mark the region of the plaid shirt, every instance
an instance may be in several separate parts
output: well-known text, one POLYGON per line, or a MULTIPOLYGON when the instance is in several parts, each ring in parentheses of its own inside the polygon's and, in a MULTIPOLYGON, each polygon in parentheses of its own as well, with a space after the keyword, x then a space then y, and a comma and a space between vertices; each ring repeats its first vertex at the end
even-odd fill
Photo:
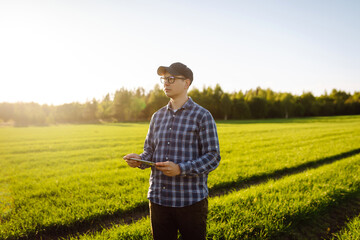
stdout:
MULTIPOLYGON (((211 113, 207 110, 194 102, 190 97, 189 100, 179 109, 175 112, 172 110, 170 102, 165 106, 153 114, 144 146, 144 152, 140 155, 142 159, 155 162, 172 161, 180 166, 181 174, 177 176, 171 177, 165 175, 154 167, 152 167, 148 197, 151 202, 161 205, 171 207, 181 207, 188 206, 200 201, 208 196, 208 190, 207 183, 208 173, 213 170, 219 165, 220 159, 220 153, 216 125, 211 113)), ((139 168, 144 169, 149 165, 142 164, 139 168)))

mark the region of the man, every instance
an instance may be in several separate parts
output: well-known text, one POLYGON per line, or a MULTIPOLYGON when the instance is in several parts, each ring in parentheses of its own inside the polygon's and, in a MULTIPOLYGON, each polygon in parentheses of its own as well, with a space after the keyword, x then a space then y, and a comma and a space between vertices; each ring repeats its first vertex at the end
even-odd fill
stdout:
POLYGON ((193 80, 193 72, 184 64, 178 62, 172 64, 168 67, 160 66, 157 71, 163 85, 164 92, 170 99, 168 104, 153 114, 144 146, 144 152, 140 155, 132 153, 124 157, 130 167, 144 169, 149 166, 138 161, 128 159, 133 158, 155 162, 151 172, 149 190, 148 194, 152 232, 154 239, 162 239, 166 240, 177 239, 178 229, 183 239, 206 239, 206 223, 208 207, 208 190, 207 183, 208 173, 216 168, 220 161, 220 153, 216 125, 214 120, 209 111, 194 102, 187 94, 189 88, 193 80))

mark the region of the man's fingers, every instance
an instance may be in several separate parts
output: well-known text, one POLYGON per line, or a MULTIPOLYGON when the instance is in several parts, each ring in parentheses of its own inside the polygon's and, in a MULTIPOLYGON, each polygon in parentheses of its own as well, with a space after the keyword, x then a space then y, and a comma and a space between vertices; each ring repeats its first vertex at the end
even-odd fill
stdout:
POLYGON ((170 171, 171 169, 171 168, 168 163, 169 162, 159 162, 157 163, 156 164, 156 168, 159 170, 164 172, 165 171, 170 171))
POLYGON ((123 157, 123 159, 127 159, 132 158, 140 159, 140 156, 138 154, 132 153, 130 154, 128 154, 123 157))
POLYGON ((160 166, 156 165, 157 168, 162 171, 168 170, 172 169, 168 166, 160 166))
POLYGON ((156 166, 163 167, 164 167, 168 166, 172 163, 168 161, 166 162, 158 162, 157 161, 156 166))

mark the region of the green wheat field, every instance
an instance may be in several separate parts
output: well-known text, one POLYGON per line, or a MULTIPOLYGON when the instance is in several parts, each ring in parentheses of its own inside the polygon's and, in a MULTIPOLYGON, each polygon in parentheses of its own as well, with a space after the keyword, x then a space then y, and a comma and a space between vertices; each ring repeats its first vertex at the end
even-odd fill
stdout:
MULTIPOLYGON (((207 239, 360 239, 360 116, 315 117, 313 118, 217 122, 222 160, 218 168, 209 174, 209 206, 207 239)), ((24 128, 0 127, 0 239, 151 239, 147 194, 150 169, 142 170, 128 167, 121 157, 128 153, 141 153, 149 123, 119 123, 92 125, 61 125, 45 127, 28 127, 24 128)))

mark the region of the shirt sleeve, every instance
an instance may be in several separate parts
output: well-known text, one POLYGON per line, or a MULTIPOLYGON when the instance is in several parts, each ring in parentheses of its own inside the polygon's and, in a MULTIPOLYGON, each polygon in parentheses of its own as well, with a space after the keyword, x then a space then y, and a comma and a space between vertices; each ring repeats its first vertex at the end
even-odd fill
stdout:
MULTIPOLYGON (((149 128, 145 141, 143 151, 144 152, 140 154, 141 159, 143 160, 152 161, 152 157, 154 152, 154 129, 154 114, 151 119, 149 128)), ((143 163, 138 167, 141 169, 145 169, 150 167, 151 166, 143 163)))
POLYGON ((182 163, 179 163, 180 171, 182 176, 189 175, 196 175, 201 174, 208 173, 217 168, 219 164, 221 159, 220 154, 219 144, 217 130, 215 122, 210 112, 207 112, 202 119, 200 124, 199 135, 199 147, 201 151, 201 156, 195 160, 182 163))

